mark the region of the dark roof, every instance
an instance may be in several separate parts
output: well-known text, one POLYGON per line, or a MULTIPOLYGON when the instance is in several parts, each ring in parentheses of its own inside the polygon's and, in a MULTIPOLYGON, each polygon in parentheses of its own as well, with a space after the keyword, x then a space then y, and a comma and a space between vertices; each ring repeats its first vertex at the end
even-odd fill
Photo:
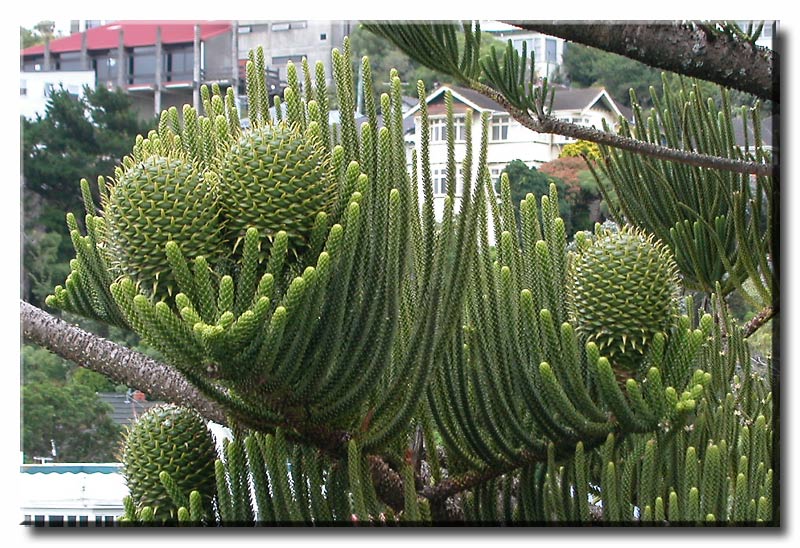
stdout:
MULTIPOLYGON (((50 49, 51 53, 75 52, 81 51, 82 35, 86 34, 88 50, 104 50, 118 48, 120 29, 124 34, 124 47, 134 47, 155 45, 156 39, 156 29, 161 26, 162 44, 192 43, 194 39, 194 24, 200 24, 201 40, 206 40, 231 29, 231 22, 221 21, 118 21, 105 25, 89 29, 81 33, 77 33, 50 41, 50 49)), ((20 54, 24 56, 35 55, 40 55, 44 53, 44 45, 40 44, 22 50, 20 54)))
MULTIPOLYGON (((553 110, 581 110, 591 106, 603 92, 628 120, 631 116, 630 110, 625 108, 612 98, 608 91, 601 87, 575 88, 558 87, 555 91, 553 110)), ((436 91, 446 88, 451 89, 455 95, 459 96, 482 111, 486 110, 498 112, 503 112, 507 110, 500 104, 478 92, 469 88, 447 85, 439 88, 430 94, 429 105, 436 105, 444 101, 442 92, 437 95, 436 91)))
POLYGON ((112 408, 111 417, 114 422, 123 426, 129 426, 140 416, 149 409, 164 402, 156 401, 142 401, 134 400, 130 395, 122 393, 98 393, 99 398, 105 403, 109 404, 112 408))
POLYGON ((452 90, 462 96, 467 100, 484 110, 501 111, 505 111, 505 108, 501 105, 493 100, 478 92, 469 88, 454 86, 447 86, 452 90))

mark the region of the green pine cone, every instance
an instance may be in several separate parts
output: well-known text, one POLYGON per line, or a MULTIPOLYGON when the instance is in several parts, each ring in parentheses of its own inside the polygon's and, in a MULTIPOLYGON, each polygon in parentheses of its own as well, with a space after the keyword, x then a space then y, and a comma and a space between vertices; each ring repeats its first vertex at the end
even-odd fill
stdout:
POLYGON ((317 213, 326 209, 332 203, 335 189, 329 176, 329 156, 317 135, 311 133, 303 134, 294 127, 282 122, 252 129, 230 148, 220 166, 220 202, 234 249, 239 247, 248 227, 255 227, 270 240, 281 230, 286 231, 290 239, 290 247, 298 255, 308 243, 317 213))
POLYGON ((192 410, 170 404, 153 407, 143 414, 129 430, 124 441, 122 458, 123 472, 132 498, 138 508, 152 507, 159 519, 176 519, 178 508, 159 479, 159 474, 163 471, 167 472, 186 497, 194 490, 200 493, 207 511, 211 510, 212 500, 216 493, 215 462, 217 456, 213 437, 200 415, 192 410))
POLYGON ((213 174, 200 172, 196 165, 180 157, 151 156, 125 170, 109 188, 109 196, 104 208, 111 255, 120 274, 129 276, 160 299, 178 292, 166 255, 165 246, 171 240, 178 243, 185 257, 192 258, 202 255, 212 264, 225 255, 225 247, 221 238, 221 225, 213 174))
POLYGON ((601 232, 588 248, 581 252, 574 262, 574 272, 572 310, 577 329, 590 341, 595 342, 603 355, 608 357, 621 381, 636 375, 649 344, 656 333, 668 331, 676 316, 679 290, 677 267, 670 249, 659 241, 632 227, 625 227, 617 233, 601 232))

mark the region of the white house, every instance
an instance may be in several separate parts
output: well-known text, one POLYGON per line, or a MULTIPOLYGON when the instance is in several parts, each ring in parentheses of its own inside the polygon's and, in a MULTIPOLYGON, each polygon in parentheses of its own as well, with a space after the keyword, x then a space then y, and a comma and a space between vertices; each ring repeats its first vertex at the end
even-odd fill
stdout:
POLYGON ((37 114, 44 115, 46 105, 51 93, 61 87, 77 97, 84 96, 84 86, 88 86, 92 91, 95 87, 95 75, 93 70, 87 71, 56 71, 20 72, 20 96, 19 113, 27 118, 35 118, 37 114))
POLYGON ((526 30, 498 21, 481 21, 481 31, 486 32, 505 43, 510 40, 514 49, 521 55, 524 43, 526 48, 526 58, 530 59, 530 54, 534 53, 534 70, 538 77, 545 77, 552 78, 558 73, 563 61, 563 56, 567 46, 564 39, 543 34, 539 32, 526 30))
MULTIPOLYGON (((509 115, 501 105, 471 89, 452 86, 441 86, 432 92, 426 99, 429 123, 429 153, 437 221, 441 219, 446 193, 447 146, 445 92, 449 90, 453 98, 456 161, 459 169, 466 150, 464 135, 465 116, 469 109, 472 113, 473 164, 477 163, 480 147, 480 122, 482 113, 487 112, 491 115, 487 161, 493 181, 497 179, 505 167, 513 160, 521 160, 529 166, 537 167, 558 157, 563 146, 575 140, 559 135, 537 133, 525 127, 509 115)), ((620 115, 630 119, 629 111, 617 103, 604 88, 593 87, 581 89, 556 89, 552 115, 559 119, 579 125, 601 129, 604 120, 614 127, 618 122, 620 115)), ((420 159, 420 126, 419 105, 406 112, 404 118, 414 118, 413 145, 420 159)), ((461 181, 459 180, 456 191, 457 203, 461 196, 461 181)))

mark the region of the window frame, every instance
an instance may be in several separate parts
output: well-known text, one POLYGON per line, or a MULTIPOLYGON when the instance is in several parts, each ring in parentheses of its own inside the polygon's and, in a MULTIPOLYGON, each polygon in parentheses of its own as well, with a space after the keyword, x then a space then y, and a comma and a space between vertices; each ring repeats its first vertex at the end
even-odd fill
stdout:
POLYGON ((493 116, 491 122, 491 142, 506 142, 510 140, 509 136, 511 124, 511 116, 507 114, 503 115, 493 116))

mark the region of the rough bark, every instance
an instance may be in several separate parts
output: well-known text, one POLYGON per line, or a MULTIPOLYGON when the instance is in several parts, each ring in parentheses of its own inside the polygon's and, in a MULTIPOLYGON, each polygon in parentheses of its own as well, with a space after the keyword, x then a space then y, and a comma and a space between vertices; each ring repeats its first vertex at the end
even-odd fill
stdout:
MULTIPOLYGON (((207 419, 223 425, 228 425, 228 411, 204 395, 179 372, 163 363, 63 321, 24 301, 20 301, 20 312, 23 340, 47 349, 61 357, 105 375, 117 382, 135 387, 159 399, 195 409, 207 419)), ((403 509, 403 492, 402 479, 379 456, 371 455, 367 458, 378 496, 397 511, 403 509)), ((315 441, 317 446, 335 456, 341 456, 348 439, 340 435, 335 441, 330 432, 300 431, 306 441, 315 441)))
POLYGON ((69 324, 22 300, 20 310, 23 339, 47 349, 65 359, 103 374, 116 382, 132 386, 159 399, 194 408, 206 418, 221 424, 226 424, 226 413, 220 406, 203 395, 176 370, 151 358, 69 324))
POLYGON ((624 56, 654 67, 713 82, 726 87, 746 92, 763 99, 780 103, 780 91, 774 70, 779 64, 778 53, 722 33, 710 32, 705 26, 678 23, 626 24, 581 24, 554 21, 542 22, 506 21, 516 27, 540 32, 624 56))
POLYGON ((763 309, 746 324, 743 329, 743 335, 745 338, 749 337, 776 315, 777 315, 779 306, 769 306, 763 309))

